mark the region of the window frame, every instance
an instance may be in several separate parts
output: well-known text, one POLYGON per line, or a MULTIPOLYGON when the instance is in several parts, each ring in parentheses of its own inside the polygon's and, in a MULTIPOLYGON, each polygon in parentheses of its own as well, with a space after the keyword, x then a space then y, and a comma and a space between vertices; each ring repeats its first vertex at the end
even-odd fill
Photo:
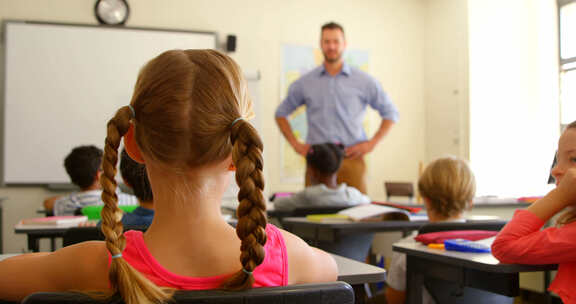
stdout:
MULTIPOLYGON (((562 58, 562 49, 563 45, 562 36, 562 23, 561 12, 563 7, 572 4, 576 3, 576 0, 557 0, 558 32, 558 49, 559 71, 560 91, 562 92, 562 81, 563 74, 572 71, 576 71, 576 56, 566 58, 562 58), (564 66, 572 64, 572 66, 567 68, 564 66)), ((564 107, 563 106, 562 93, 560 93, 559 99, 560 109, 560 117, 561 129, 565 129, 564 128, 566 124, 562 120, 563 114, 562 112, 564 107)))

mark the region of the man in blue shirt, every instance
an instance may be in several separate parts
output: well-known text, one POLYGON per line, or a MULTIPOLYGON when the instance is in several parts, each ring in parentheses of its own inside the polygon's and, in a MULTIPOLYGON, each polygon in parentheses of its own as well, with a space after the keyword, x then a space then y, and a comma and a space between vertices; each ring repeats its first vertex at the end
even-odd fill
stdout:
MULTIPOLYGON (((364 155, 372 151, 398 119, 398 111, 381 87, 377 80, 360 70, 352 67, 344 62, 342 56, 346 46, 346 42, 343 28, 339 24, 331 22, 322 26, 320 43, 324 58, 323 64, 295 81, 290 87, 286 98, 278 107, 275 115, 277 123, 283 135, 298 154, 305 156, 311 144, 332 143, 343 143, 346 147, 346 157, 338 174, 338 183, 344 182, 366 194, 365 170, 364 155), (287 117, 301 105, 306 105, 308 133, 305 143, 299 142, 293 133, 287 117), (382 121, 378 130, 371 139, 367 138, 362 125, 366 110, 368 105, 380 113, 382 121)), ((308 173, 306 179, 306 185, 310 184, 308 173)))

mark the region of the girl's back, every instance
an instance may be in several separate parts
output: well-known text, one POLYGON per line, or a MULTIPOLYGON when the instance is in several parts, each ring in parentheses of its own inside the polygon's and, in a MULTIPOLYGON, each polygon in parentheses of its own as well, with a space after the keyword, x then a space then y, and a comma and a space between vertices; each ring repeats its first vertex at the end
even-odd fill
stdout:
POLYGON ((160 287, 245 289, 253 287, 336 280, 335 261, 326 253, 311 247, 295 236, 267 224, 264 199, 262 193, 264 187, 262 153, 263 146, 256 131, 246 120, 253 116, 250 100, 239 68, 229 57, 212 50, 167 51, 149 62, 140 73, 130 106, 121 107, 108 124, 101 183, 103 190, 102 230, 106 238, 106 242, 88 242, 64 248, 56 252, 22 256, 0 262, 0 297, 17 300, 34 291, 95 290, 121 294, 126 303, 152 303, 169 299, 172 292, 160 287), (154 197, 155 217, 146 233, 130 232, 124 235, 121 221, 122 213, 118 207, 115 178, 119 144, 122 140, 130 157, 145 164, 154 197), (234 170, 239 190, 238 222, 235 230, 222 219, 220 203, 231 176, 234 170))

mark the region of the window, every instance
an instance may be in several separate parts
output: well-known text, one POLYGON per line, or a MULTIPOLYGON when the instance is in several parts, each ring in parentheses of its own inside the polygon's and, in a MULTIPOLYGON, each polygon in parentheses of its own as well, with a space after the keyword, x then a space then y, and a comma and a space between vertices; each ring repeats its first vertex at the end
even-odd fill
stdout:
POLYGON ((560 91, 560 102, 561 124, 565 125, 576 120, 576 0, 558 0, 560 23, 559 21, 560 33, 560 91))

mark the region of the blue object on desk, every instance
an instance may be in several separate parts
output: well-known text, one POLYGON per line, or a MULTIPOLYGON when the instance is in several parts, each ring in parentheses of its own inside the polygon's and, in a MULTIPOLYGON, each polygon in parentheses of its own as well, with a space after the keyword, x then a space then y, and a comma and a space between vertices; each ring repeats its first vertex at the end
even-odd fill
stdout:
POLYGON ((465 252, 478 253, 491 253, 490 247, 485 245, 468 240, 462 239, 452 239, 444 241, 445 250, 465 252))

